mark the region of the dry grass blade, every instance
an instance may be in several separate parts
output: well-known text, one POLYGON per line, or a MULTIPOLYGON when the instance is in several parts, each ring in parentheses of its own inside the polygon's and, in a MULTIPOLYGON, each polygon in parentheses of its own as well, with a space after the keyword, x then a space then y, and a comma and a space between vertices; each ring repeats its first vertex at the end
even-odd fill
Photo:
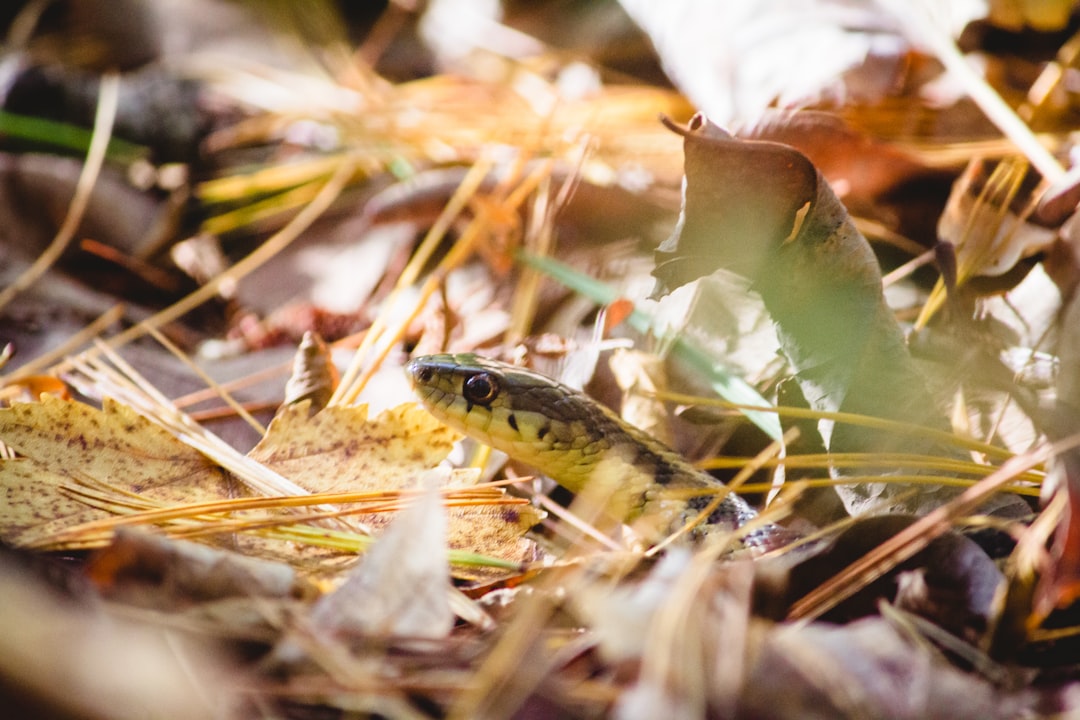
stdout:
MULTIPOLYGON (((1002 257, 1014 257, 1008 249, 1021 229, 1023 221, 1034 209, 1034 203, 1029 203, 1024 213, 1017 217, 1009 219, 1010 207, 1020 191, 1029 165, 1023 158, 1006 157, 996 165, 969 208, 968 191, 982 163, 977 159, 972 161, 951 195, 939 227, 944 239, 954 242, 956 257, 955 285, 960 287, 976 276, 984 274, 994 275, 1009 268, 993 266, 1007 264, 1002 257), (953 223, 964 225, 954 240, 948 228, 953 223)), ((943 278, 939 278, 914 324, 915 331, 924 329, 938 310, 946 303, 949 291, 943 278)))
POLYGON ((935 19, 941 7, 925 0, 913 4, 896 0, 878 0, 879 5, 889 11, 914 43, 925 45, 962 84, 968 94, 999 129, 1029 160, 1050 183, 1057 183, 1066 173, 1054 156, 1040 143, 1027 124, 1008 106, 997 92, 976 72, 944 29, 944 25, 935 19))
POLYGON ((358 161, 350 156, 341 160, 336 170, 314 197, 289 223, 251 253, 231 268, 208 280, 198 289, 186 297, 127 330, 109 339, 108 347, 117 348, 145 334, 149 327, 159 327, 173 321, 218 295, 223 288, 235 283, 243 277, 265 263, 287 246, 314 223, 336 200, 352 176, 358 161))
MULTIPOLYGON (((386 308, 392 308, 405 289, 411 286, 419 276, 421 270, 445 236, 452 223, 463 211, 469 201, 476 193, 492 166, 492 160, 483 155, 470 169, 427 233, 396 282, 394 289, 386 304, 386 308)), ((333 405, 354 403, 364 383, 360 378, 367 356, 389 324, 385 313, 380 313, 369 328, 329 403, 333 405)))
MULTIPOLYGON (((500 218, 515 216, 519 208, 552 172, 553 164, 546 161, 538 164, 524 177, 519 179, 516 175, 504 184, 505 196, 493 198, 492 204, 475 203, 477 211, 451 249, 422 284, 409 312, 393 325, 387 318, 395 309, 393 303, 387 303, 366 336, 329 405, 352 404, 410 323, 416 319, 429 299, 436 293, 450 271, 464 263, 496 229, 500 218), (366 355, 374 349, 376 355, 369 361, 366 355)), ((465 197, 475 197, 475 190, 484 176, 478 170, 477 177, 467 185, 462 184, 470 193, 465 197)), ((411 262, 402 276, 410 280, 416 277, 421 265, 411 262)), ((477 163, 486 175, 488 164, 483 159, 477 163)), ((399 283, 393 297, 398 298, 405 286, 399 283)), ((440 229, 443 234, 448 226, 440 229)))
POLYGON ((744 405, 717 399, 663 391, 653 393, 656 397, 680 404, 716 407, 736 411, 753 411, 765 413, 778 413, 790 418, 821 420, 830 420, 874 429, 906 434, 913 437, 931 440, 945 445, 979 453, 991 458, 1008 459, 1013 458, 1013 453, 1003 448, 956 434, 909 423, 853 413, 822 411, 796 407, 776 407, 744 405))
POLYGON ((232 410, 261 436, 265 434, 266 430, 230 393, 219 385, 195 363, 191 359, 191 358, 153 326, 149 326, 148 331, 151 336, 202 380, 214 391, 215 396, 223 400, 232 410))
POLYGON ((815 618, 849 597, 868 584, 926 547, 931 541, 951 528, 953 520, 971 513, 991 496, 1016 478, 1018 474, 1032 469, 1063 449, 1080 444, 1080 436, 1075 436, 1063 442, 1014 457, 1003 464, 1000 469, 943 506, 921 518, 828 580, 793 605, 788 615, 791 620, 815 618))
POLYGON ((117 305, 108 310, 77 333, 52 350, 36 357, 9 374, 0 377, 0 388, 4 388, 50 367, 51 372, 59 374, 70 367, 64 359, 75 351, 91 341, 123 317, 124 309, 123 305, 117 305))
POLYGON ((101 393, 119 400, 232 473, 255 492, 266 495, 308 495, 306 490, 237 451, 177 408, 104 343, 98 343, 98 351, 113 364, 112 368, 102 360, 86 355, 73 361, 73 367, 101 393))
POLYGON ((108 73, 102 76, 93 134, 86 161, 78 180, 75 193, 63 223, 50 245, 20 277, 9 286, 0 291, 0 310, 7 306, 13 298, 40 278, 60 257, 74 236, 89 203, 91 192, 103 166, 116 114, 119 95, 119 76, 115 73, 108 73))
MULTIPOLYGON (((862 469, 887 468, 890 472, 898 468, 906 468, 926 470, 937 470, 942 473, 968 474, 984 477, 997 470, 997 466, 949 457, 916 454, 882 452, 878 453, 847 453, 794 455, 779 459, 765 460, 763 467, 862 469)), ((700 463, 701 467, 708 469, 741 468, 750 458, 729 456, 709 459, 700 463)), ((1031 483, 1035 488, 1045 480, 1045 473, 1035 470, 1018 475, 1018 480, 1031 483)))

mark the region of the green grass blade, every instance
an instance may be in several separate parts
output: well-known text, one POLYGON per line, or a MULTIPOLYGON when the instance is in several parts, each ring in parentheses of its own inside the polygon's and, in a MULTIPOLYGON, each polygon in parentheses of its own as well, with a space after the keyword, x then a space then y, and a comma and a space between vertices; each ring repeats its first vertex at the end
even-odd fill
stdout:
MULTIPOLYGON (((38 143, 61 150, 85 154, 88 149, 92 133, 84 128, 51 120, 12 113, 0 109, 0 138, 6 137, 32 143, 38 143)), ((127 163, 149 156, 149 151, 145 147, 113 138, 108 145, 107 157, 110 161, 127 163)))

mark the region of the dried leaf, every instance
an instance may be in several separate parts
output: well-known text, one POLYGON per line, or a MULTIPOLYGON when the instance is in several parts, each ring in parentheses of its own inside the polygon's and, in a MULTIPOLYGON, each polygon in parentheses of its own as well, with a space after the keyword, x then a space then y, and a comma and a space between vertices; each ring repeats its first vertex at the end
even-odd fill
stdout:
MULTIPOLYGON (((15 544, 39 544, 72 527, 126 513, 169 507, 178 510, 190 505, 248 495, 245 491, 205 457, 123 405, 107 400, 102 412, 80 403, 47 398, 40 404, 24 404, 0 411, 0 438, 20 455, 16 459, 0 460, 0 477, 5 501, 0 507, 0 538, 15 544)), ((298 484, 315 492, 393 492, 413 488, 421 475, 439 463, 451 448, 457 436, 415 405, 402 405, 368 421, 365 408, 333 407, 309 418, 307 401, 284 408, 252 455, 296 480, 298 484)), ((456 550, 499 558, 516 566, 536 559, 536 546, 523 535, 542 518, 530 505, 504 505, 502 490, 487 490, 467 505, 451 508, 450 544, 456 550)), ((282 544, 280 539, 225 534, 244 554, 279 561, 308 571, 331 570, 341 563, 325 561, 343 556, 340 551, 282 544)), ((63 542, 95 546, 108 537, 108 529, 96 528, 91 536, 67 536, 63 542)), ((470 579, 487 578, 499 571, 481 565, 460 569, 459 576, 470 579)), ((242 517, 259 524, 273 523, 274 510, 255 510, 242 517)), ((458 488, 476 482, 476 473, 459 472, 450 477, 458 488)), ((372 514, 372 527, 384 526, 394 517, 391 512, 372 514)), ((220 531, 205 536, 213 541, 222 537, 220 531)), ((199 526, 188 524, 183 529, 199 531, 199 526)))
MULTIPOLYGON (((448 531, 448 546, 454 550, 467 551, 521 565, 539 560, 540 553, 534 541, 525 537, 527 531, 541 522, 546 515, 531 505, 502 506, 495 504, 479 505, 447 508, 448 531)), ((494 576, 505 576, 504 571, 481 567, 468 567, 454 565, 455 578, 470 580, 490 579, 494 576)))
POLYGON ((244 556, 227 550, 166 538, 130 528, 119 528, 110 545, 94 553, 86 572, 102 593, 111 599, 134 605, 161 610, 232 597, 288 598, 301 596, 305 590, 294 569, 288 565, 244 556))
POLYGON ((1007 158, 992 167, 975 160, 955 186, 939 223, 939 238, 955 245, 957 256, 957 282, 962 283, 975 276, 998 277, 1009 271, 1022 259, 1040 252, 1053 241, 1055 233, 1052 229, 1022 222, 1029 208, 1025 207, 1038 180, 1027 172, 1027 162, 1007 158))
POLYGON ((668 382, 663 361, 656 356, 627 350, 616 350, 609 363, 616 382, 622 393, 621 416, 633 425, 647 432, 671 447, 675 447, 669 413, 666 404, 650 395, 658 390, 668 390, 668 382))
POLYGON ((369 421, 366 407, 328 407, 309 418, 307 401, 281 408, 269 428, 266 435, 248 455, 312 492, 354 492, 413 488, 421 474, 443 461, 459 436, 412 402, 383 412, 369 421))
POLYGON ((613 589, 606 583, 584 586, 572 599, 573 607, 597 636, 600 650, 608 661, 617 662, 640 659, 647 650, 647 633, 656 613, 669 601, 671 589, 679 576, 687 570, 691 558, 687 548, 676 548, 665 554, 643 581, 635 585, 626 585, 613 589))
MULTIPOLYGON (((1039 615, 1045 616, 1054 608, 1064 608, 1080 599, 1080 451, 1073 446, 1054 458, 1042 492, 1044 505, 1049 505, 1053 499, 1063 495, 1066 499, 1065 509, 1057 526, 1050 552, 1050 564, 1041 575, 1035 591, 1034 604, 1039 615)), ((1054 426, 1048 429, 1048 434, 1056 439, 1073 435, 1080 419, 1080 292, 1069 301, 1062 315, 1059 348, 1060 370, 1058 374, 1057 403, 1054 426)))
POLYGON ((991 294, 1010 289, 1024 279, 1034 264, 1033 256, 1045 250, 1054 242, 1056 230, 1026 221, 1031 209, 1027 204, 1037 181, 1024 160, 1007 158, 991 168, 979 160, 971 162, 966 172, 954 186, 938 225, 938 265, 942 273, 914 326, 923 328, 932 316, 945 302, 947 292, 951 295, 959 288, 968 286, 978 294, 991 294))
POLYGON ((684 138, 685 180, 682 211, 675 232, 657 250, 656 287, 653 296, 662 296, 674 289, 723 267, 751 279, 758 279, 774 247, 797 234, 798 214, 810 205, 819 189, 816 169, 805 156, 789 147, 772 142, 737 140, 699 114, 683 129, 668 122, 668 127, 684 138))
POLYGON ((804 720, 843 717, 910 719, 975 720, 1022 717, 1034 712, 1032 696, 996 688, 990 682, 952 667, 924 645, 913 644, 883 619, 871 618, 840 627, 822 623, 786 627, 768 635, 746 681, 738 716, 804 720))
MULTIPOLYGON (((831 0, 769 0, 748 4, 736 0, 653 2, 646 0, 619 0, 621 4, 650 37, 669 76, 696 106, 723 123, 754 122, 773 102, 785 107, 813 101, 823 95, 842 94, 852 73, 857 73, 870 53, 882 55, 881 37, 891 31, 886 21, 868 5, 831 0)), ((880 65, 866 64, 881 74, 880 65)), ((864 71, 863 76, 871 79, 871 73, 864 71)))
MULTIPOLYGON (((641 671, 636 684, 621 696, 616 709, 616 717, 627 720, 661 717, 705 717, 707 708, 716 708, 721 716, 735 716, 734 703, 747 671, 749 612, 753 570, 750 562, 737 562, 716 566, 712 554, 698 554, 668 582, 667 601, 657 606, 648 621, 641 671)), ((660 583, 664 581, 661 575, 650 580, 660 583)))
MULTIPOLYGON (((722 267, 745 277, 758 292, 777 327, 781 348, 796 372, 801 389, 813 409, 851 412, 946 429, 945 423, 912 360, 899 327, 883 297, 880 271, 875 255, 821 175, 801 152, 777 143, 736 140, 698 114, 685 129, 669 126, 684 137, 686 176, 682 214, 673 236, 657 250, 656 294, 661 294, 722 267)), ((829 443, 831 451, 930 451, 927 441, 837 424, 829 443)), ((904 508, 917 511, 938 503, 932 488, 904 508)), ((860 491, 893 495, 897 487, 863 487, 860 491)))
POLYGON ((169 717, 178 720, 240 717, 232 711, 238 706, 234 673, 224 664, 224 655, 211 645, 211 637, 198 637, 133 619, 123 613, 106 613, 101 602, 81 606, 57 595, 52 588, 25 572, 6 554, 0 561, 0 677, 5 678, 0 693, 6 717, 99 718, 169 717))
POLYGON ((311 620, 317 630, 326 635, 368 634, 422 638, 443 638, 452 630, 454 619, 448 600, 450 585, 449 569, 446 559, 446 520, 439 496, 434 487, 430 487, 408 509, 400 513, 340 588, 318 601, 312 609, 311 620))
MULTIPOLYGON (((841 623, 876 613, 879 601, 883 600, 902 605, 958 635, 976 639, 984 632, 990 619, 994 595, 1003 581, 1003 575, 985 551, 971 539, 951 530, 932 540, 926 548, 830 610, 824 617, 829 621, 841 623)), ((892 537, 915 521, 912 516, 885 515, 858 519, 818 553, 795 563, 790 569, 785 589, 786 603, 799 598, 892 537)), ((764 603, 778 601, 761 594, 758 599, 764 603)), ((776 607, 769 614, 776 614, 776 607)))
MULTIPOLYGON (((459 436, 417 405, 409 402, 368 419, 366 407, 331 406, 308 418, 307 402, 282 408, 263 439, 249 455, 311 492, 385 492, 414 489, 420 477, 446 457, 459 436)), ((540 512, 528 505, 506 506, 491 501, 448 509, 450 548, 499 558, 516 564, 536 559, 535 543, 524 538, 524 533, 542 519, 540 512)), ((491 576, 491 569, 455 567, 455 576, 471 579, 491 576)), ((476 475, 462 472, 451 475, 449 481, 456 486, 467 485, 476 481, 476 475)), ((385 526, 394 514, 383 513, 363 518, 372 527, 385 526)))
POLYGON ((18 459, 0 461, 0 482, 3 486, 5 502, 0 503, 0 537, 14 544, 29 544, 59 529, 112 515, 109 511, 90 506, 77 493, 104 493, 121 503, 125 494, 162 503, 177 505, 237 496, 245 493, 202 455, 143 418, 129 408, 107 399, 100 411, 82 403, 65 401, 46 396, 41 403, 19 404, 0 410, 0 440, 17 451, 18 459))
POLYGON ((338 371, 332 361, 329 348, 316 332, 306 331, 295 355, 292 372, 286 386, 283 404, 288 405, 305 400, 310 400, 309 412, 314 413, 326 407, 339 381, 338 371))

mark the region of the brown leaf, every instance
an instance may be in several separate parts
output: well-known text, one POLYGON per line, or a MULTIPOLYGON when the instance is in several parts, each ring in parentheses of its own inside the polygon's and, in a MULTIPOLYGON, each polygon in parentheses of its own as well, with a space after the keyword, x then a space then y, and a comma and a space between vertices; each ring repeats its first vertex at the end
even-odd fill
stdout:
POLYGON ((784 628, 767 636, 750 671, 740 702, 738 717, 821 719, 839 717, 960 720, 1022 717, 1034 712, 1032 696, 996 688, 988 680, 952 667, 924 645, 915 644, 883 618, 868 618, 842 627, 822 623, 784 628))
MULTIPOLYGON (((1004 577, 993 560, 971 539, 950 530, 931 541, 924 549, 834 607, 822 617, 831 622, 841 623, 877 613, 878 602, 883 600, 900 605, 931 620, 955 634, 975 640, 985 631, 991 615, 993 598, 1004 577)), ((796 600, 863 556, 913 523, 916 518, 900 515, 883 515, 858 519, 818 553, 800 560, 790 567, 782 593, 787 597, 780 605, 796 600)), ((762 586, 757 599, 764 606, 779 601, 766 586, 762 586)), ((768 609, 769 614, 778 615, 778 607, 768 609)))
POLYGON ((196 603, 234 597, 288 598, 298 597, 314 588, 304 586, 293 568, 288 565, 244 556, 227 550, 166 538, 135 529, 118 528, 110 545, 94 553, 87 567, 88 575, 102 593, 112 600, 154 609, 181 608, 196 603))
MULTIPOLYGON (((1035 592, 1034 605, 1036 615, 1042 618, 1055 608, 1064 608, 1080 599, 1080 450, 1072 446, 1054 458, 1042 490, 1043 505, 1049 505, 1055 497, 1065 496, 1065 508, 1054 534, 1049 563, 1040 576, 1035 592)), ((1059 346, 1060 368, 1058 375, 1056 409, 1048 434, 1051 438, 1058 439, 1073 436, 1080 421, 1080 294, 1074 294, 1062 312, 1059 346)))
POLYGON ((119 612, 109 612, 101 602, 78 603, 59 597, 53 588, 27 572, 7 553, 0 560, 0 677, 4 677, 0 693, 5 718, 119 718, 152 715, 183 720, 241 717, 233 710, 241 705, 236 690, 239 677, 210 635, 176 632, 176 624, 169 628, 119 612))
POLYGON ((698 113, 690 122, 685 130, 666 120, 664 124, 684 138, 685 170, 684 203, 678 226, 672 236, 657 249, 656 288, 653 295, 659 296, 723 267, 750 278, 756 277, 761 271, 771 245, 778 244, 791 235, 797 221, 797 214, 814 200, 819 180, 816 170, 806 157, 790 147, 771 142, 737 140, 698 113))
MULTIPOLYGON (((417 405, 410 403, 385 411, 369 421, 366 408, 331 406, 309 418, 306 401, 282 409, 251 456, 312 492, 349 492, 409 490, 415 488, 420 477, 444 459, 459 436, 417 405)), ((501 505, 495 495, 486 503, 448 508, 448 543, 451 548, 496 557, 516 564, 536 559, 536 545, 523 537, 525 532, 540 521, 542 515, 530 505, 501 505)), ((391 512, 360 516, 367 525, 376 528, 385 527, 395 516, 391 512)), ((455 567, 455 576, 470 579, 492 576, 491 569, 455 567)), ((475 476, 464 472, 451 475, 450 482, 459 486, 475 482, 475 476)))
POLYGON ((312 331, 306 331, 295 355, 291 374, 285 389, 284 405, 294 404, 303 400, 310 400, 309 412, 314 413, 326 407, 340 379, 336 367, 332 361, 329 348, 320 336, 312 331))
MULTIPOLYGON (((901 331, 883 297, 880 269, 874 254, 826 182, 806 157, 792 148, 773 143, 736 140, 698 114, 685 130, 669 126, 684 137, 686 176, 682 217, 672 237, 657 251, 656 294, 661 294, 721 267, 744 276, 758 292, 777 327, 778 338, 810 406, 816 410, 849 412, 945 428, 944 420, 910 356, 901 331)), ((897 433, 887 433, 838 424, 831 436, 830 451, 885 451, 902 447, 909 452, 932 451, 927 441, 897 433)), ((933 487, 901 509, 917 512, 939 503, 933 487)), ((895 494, 898 486, 862 487, 857 492, 895 494)))

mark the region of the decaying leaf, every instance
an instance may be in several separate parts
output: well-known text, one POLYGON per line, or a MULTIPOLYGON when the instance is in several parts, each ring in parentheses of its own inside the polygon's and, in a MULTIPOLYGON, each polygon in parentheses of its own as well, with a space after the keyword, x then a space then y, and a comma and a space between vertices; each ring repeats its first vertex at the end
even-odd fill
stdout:
POLYGON ((191 604, 236 597, 289 598, 311 593, 312 589, 299 579, 295 569, 286 564, 248 557, 228 550, 166 538, 130 528, 119 528, 109 545, 93 554, 87 569, 88 575, 102 593, 111 599, 133 605, 158 609, 181 608, 191 604))
POLYGON ((991 168, 981 161, 973 161, 954 187, 938 225, 939 238, 956 256, 946 263, 938 262, 944 268, 941 276, 925 305, 915 326, 921 328, 944 303, 946 295, 970 284, 975 292, 990 293, 1007 290, 1023 280, 1034 264, 1030 258, 1048 247, 1054 240, 1057 231, 1027 221, 1032 208, 1026 205, 1038 178, 1028 173, 1027 163, 1020 159, 1005 159, 991 168))
POLYGON ((0 504, 0 539, 15 544, 30 544, 60 529, 112 515, 109 504, 125 507, 125 499, 136 509, 143 509, 145 500, 173 506, 245 495, 243 488, 196 451, 119 403, 107 400, 100 411, 82 403, 65 401, 47 396, 40 403, 20 404, 0 410, 0 439, 20 455, 14 460, 0 460, 0 482, 3 486, 4 502, 0 504))
MULTIPOLYGON (((20 404, 0 411, 0 437, 19 457, 0 461, 0 477, 6 502, 0 508, 0 538, 17 545, 52 543, 60 532, 125 514, 131 522, 168 523, 171 531, 182 533, 199 532, 200 526, 199 511, 184 512, 189 506, 250 497, 250 493, 206 457, 123 405, 107 399, 101 411, 80 403, 46 398, 39 404, 20 404), (172 518, 131 515, 169 508, 172 518)), ((457 436, 415 405, 401 405, 368 421, 366 408, 332 407, 309 417, 307 401, 284 407, 251 456, 314 493, 373 493, 376 513, 363 515, 369 526, 382 527, 392 519, 396 492, 415 490, 419 478, 445 458, 457 436)), ((485 490, 449 509, 450 543, 455 550, 497 557, 515 565, 535 559, 536 548, 523 534, 541 519, 536 510, 524 504, 505 505, 500 490, 485 490)), ((314 550, 257 535, 260 528, 290 525, 296 516, 290 508, 262 508, 232 512, 236 528, 226 524, 203 536, 210 541, 226 541, 247 522, 255 534, 238 534, 235 545, 246 554, 288 563, 311 572, 342 551, 314 550)), ((64 534, 65 546, 96 547, 110 539, 111 527, 94 527, 91 535, 64 534)), ((475 482, 476 474, 454 473, 449 483, 466 488, 475 482)), ((481 577, 485 570, 461 570, 464 577, 481 577)))
POLYGON ((108 611, 101 603, 78 604, 60 596, 41 579, 30 576, 6 552, 0 561, 0 674, 4 679, 0 692, 6 718, 127 718, 153 716, 195 720, 206 718, 233 719, 238 702, 235 687, 228 687, 234 675, 209 637, 198 638, 108 611))
MULTIPOLYGON (((706 553, 695 557, 670 580, 667 600, 655 607, 646 619, 647 629, 645 639, 648 645, 641 659, 641 669, 636 684, 624 694, 617 707, 617 716, 629 720, 659 717, 705 717, 707 708, 716 708, 722 716, 733 716, 735 698, 744 682, 750 648, 749 613, 753 571, 750 563, 732 563, 716 566, 711 555, 706 553)), ((633 623, 627 623, 625 633, 633 630, 633 623)), ((654 582, 663 583, 663 579, 655 577, 654 582)))
MULTIPOLYGON (((1052 462, 1049 475, 1043 489, 1043 504, 1048 504, 1058 495, 1066 497, 1065 509, 1058 524, 1051 550, 1051 564, 1042 574, 1035 591, 1034 605, 1038 615, 1044 617, 1054 608, 1068 606, 1080 599, 1080 450, 1072 447, 1059 454, 1052 462)), ((1080 418, 1080 293, 1073 296, 1062 315, 1059 351, 1061 366, 1058 382, 1057 407, 1055 417, 1058 426, 1049 429, 1054 437, 1063 437, 1072 435, 1080 418)))
POLYGON ((613 590, 605 584, 584 587, 571 599, 575 610, 595 632, 601 653, 608 659, 615 662, 640 659, 647 649, 647 634, 649 625, 659 611, 669 599, 670 589, 681 573, 685 572, 690 562, 690 552, 684 548, 677 548, 666 554, 643 581, 635 585, 619 587, 613 590))
MULTIPOLYGON (((330 406, 309 418, 306 401, 282 409, 250 456, 314 493, 414 490, 420 477, 446 457, 459 436, 412 402, 390 409, 369 420, 365 407, 330 406)), ((536 547, 523 534, 542 518, 533 506, 480 503, 447 508, 449 547, 523 564, 536 558, 536 547)), ((360 516, 366 525, 378 528, 386 525, 394 516, 391 512, 360 516)), ((449 483, 458 486, 475 483, 477 475, 461 471, 450 476, 449 483)), ((455 573, 471 578, 483 575, 483 571, 456 568, 455 573)))
POLYGON ((1024 692, 1015 693, 995 687, 988 681, 950 666, 938 652, 912 642, 886 620, 871 617, 842 627, 822 623, 782 628, 767 636, 748 674, 738 716, 789 719, 852 717, 910 719, 938 718, 942 720, 1014 718, 1033 712, 1034 697, 1024 692))
POLYGON ((610 363, 615 380, 622 392, 621 416, 636 427, 640 428, 670 446, 674 446, 668 410, 664 403, 648 394, 667 389, 668 383, 663 363, 658 357, 621 349, 613 354, 610 363))
POLYGON ((339 379, 337 370, 331 359, 329 348, 320 336, 309 330, 304 335, 294 358, 292 373, 285 389, 285 398, 283 404, 290 405, 306 399, 310 401, 310 413, 318 412, 327 405, 335 389, 339 379))
MULTIPOLYGON (((771 0, 749 4, 728 0, 705 2, 682 0, 660 4, 643 0, 621 0, 621 4, 651 38, 671 79, 697 106, 724 123, 754 122, 773 102, 785 107, 806 104, 822 96, 844 94, 844 86, 858 76, 869 54, 880 57, 884 46, 879 39, 896 30, 868 5, 831 0, 771 0)), ((948 5, 951 23, 961 27, 966 4, 961 8, 948 5)), ((882 66, 869 63, 876 73, 862 72, 865 80, 881 82, 882 66)))
MULTIPOLYGON (((1002 573, 984 550, 972 540, 955 532, 947 532, 936 538, 922 551, 836 606, 823 617, 830 622, 842 623, 876 613, 881 600, 901 606, 929 619, 958 636, 976 639, 986 630, 993 612, 993 599, 1003 580, 1002 573)), ((787 612, 783 606, 819 586, 833 575, 914 522, 914 518, 900 514, 860 518, 832 540, 830 544, 819 552, 796 562, 788 569, 786 579, 780 583, 787 600, 771 597, 768 584, 760 584, 757 599, 766 614, 779 617, 787 612)), ((775 563, 781 567, 789 562, 786 558, 775 563)), ((771 568, 769 575, 780 569, 771 568)))

